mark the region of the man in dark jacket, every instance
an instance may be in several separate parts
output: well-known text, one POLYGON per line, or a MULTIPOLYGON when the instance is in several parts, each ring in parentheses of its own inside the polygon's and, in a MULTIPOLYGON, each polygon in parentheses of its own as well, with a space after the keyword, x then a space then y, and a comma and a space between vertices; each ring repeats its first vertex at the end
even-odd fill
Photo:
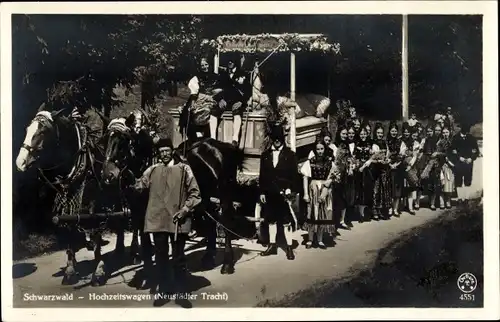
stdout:
POLYGON ((295 153, 285 145, 285 137, 282 125, 273 125, 270 136, 273 143, 271 147, 261 155, 259 176, 260 200, 263 218, 269 225, 269 236, 270 244, 267 249, 261 253, 262 256, 277 255, 276 237, 278 225, 284 227, 286 243, 286 255, 289 260, 295 259, 291 244, 291 234, 297 227, 297 220, 289 202, 298 190, 298 163, 295 153))
POLYGON ((246 107, 246 103, 249 97, 250 92, 249 79, 249 75, 242 69, 236 66, 236 64, 231 59, 228 63, 227 71, 222 76, 224 87, 223 97, 226 102, 226 109, 231 110, 233 115, 233 132, 232 143, 235 147, 239 145, 239 139, 242 122, 242 113, 246 107))
POLYGON ((458 202, 466 201, 470 197, 467 192, 472 183, 473 175, 473 164, 479 155, 479 150, 477 140, 469 133, 471 126, 467 124, 461 124, 460 132, 453 137, 451 148, 454 158, 453 162, 455 166, 455 185, 457 190, 458 202))
MULTIPOLYGON (((138 190, 149 189, 149 199, 145 219, 144 232, 153 234, 158 278, 159 282, 159 293, 168 294, 169 281, 163 275, 171 273, 169 262, 169 239, 173 249, 174 273, 176 275, 174 280, 178 287, 177 291, 181 291, 184 286, 185 264, 184 248, 188 234, 191 230, 191 220, 190 215, 201 200, 199 187, 191 169, 187 164, 179 163, 174 165, 173 158, 173 146, 170 139, 160 139, 158 146, 161 162, 150 167, 146 170, 141 178, 137 180, 134 188, 138 190)), ((159 298, 155 305, 165 304, 164 298, 159 298)))

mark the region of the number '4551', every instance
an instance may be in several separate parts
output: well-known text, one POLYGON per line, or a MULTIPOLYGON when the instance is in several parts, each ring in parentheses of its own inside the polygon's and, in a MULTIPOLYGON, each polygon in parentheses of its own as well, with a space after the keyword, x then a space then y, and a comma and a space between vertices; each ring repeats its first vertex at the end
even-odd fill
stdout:
POLYGON ((465 301, 473 301, 475 300, 475 296, 472 294, 463 294, 460 296, 460 300, 465 301))

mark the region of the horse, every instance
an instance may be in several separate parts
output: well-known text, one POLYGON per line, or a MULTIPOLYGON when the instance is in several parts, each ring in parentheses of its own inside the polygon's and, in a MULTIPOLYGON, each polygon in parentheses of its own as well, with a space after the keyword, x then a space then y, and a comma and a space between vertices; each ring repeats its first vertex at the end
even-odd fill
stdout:
MULTIPOLYGON (((102 176, 106 185, 118 185, 118 189, 124 193, 129 208, 132 216, 132 237, 131 252, 134 264, 141 264, 141 259, 144 261, 145 271, 152 267, 152 255, 153 255, 150 235, 143 231, 148 199, 147 193, 131 193, 127 186, 134 183, 153 162, 153 138, 144 127, 142 122, 145 115, 141 110, 135 110, 126 118, 116 118, 110 121, 105 136, 107 139, 105 154, 105 159, 102 170, 102 176), (142 251, 140 253, 139 238, 142 251)), ((134 286, 142 288, 147 286, 142 284, 134 286)), ((135 282, 139 282, 139 277, 136 275, 135 282)), ((144 282, 143 278, 140 283, 144 282)))
MULTIPOLYGON (((188 162, 199 185, 203 201, 194 214, 194 226, 197 231, 205 230, 207 234, 207 250, 202 261, 205 268, 213 268, 215 264, 215 258, 217 231, 217 226, 215 220, 227 228, 233 225, 233 218, 236 212, 233 203, 236 198, 235 193, 237 185, 237 172, 242 169, 244 152, 228 143, 218 141, 214 139, 204 139, 194 143, 184 141, 175 149, 174 156, 175 162, 188 162)), ((132 141, 123 135, 113 135, 108 142, 106 153, 106 160, 103 170, 103 177, 110 181, 117 180, 126 167, 125 158, 131 160, 128 154, 132 141), (112 148, 113 146, 122 148, 112 148)), ((222 274, 234 274, 234 258, 231 244, 232 234, 226 231, 225 238, 224 260, 221 269, 222 274)), ((134 121, 130 118, 127 123, 129 124, 134 121)))
MULTIPOLYGON (((103 285, 107 279, 106 267, 101 252, 102 242, 102 228, 112 228, 104 221, 94 216, 95 210, 105 208, 107 201, 114 201, 113 194, 103 190, 100 184, 99 169, 103 157, 99 152, 98 142, 91 142, 89 127, 62 114, 66 110, 49 111, 44 102, 26 129, 26 135, 15 162, 18 171, 24 172, 32 168, 39 170, 39 178, 45 181, 56 193, 53 210, 54 215, 53 222, 59 224, 57 237, 66 245, 67 262, 64 270, 63 285, 78 283, 76 252, 84 247, 94 251, 95 268, 93 272, 91 282, 93 286, 103 285), (90 241, 80 242, 80 237, 86 233, 85 228, 89 228, 86 224, 92 225, 90 232, 90 241), (89 212, 89 220, 80 220, 80 215, 86 206, 89 212), (71 220, 59 220, 62 216, 71 220), (85 200, 89 203, 84 205, 85 200)), ((115 251, 119 254, 124 253, 124 228, 119 225, 114 228, 117 235, 115 251)))

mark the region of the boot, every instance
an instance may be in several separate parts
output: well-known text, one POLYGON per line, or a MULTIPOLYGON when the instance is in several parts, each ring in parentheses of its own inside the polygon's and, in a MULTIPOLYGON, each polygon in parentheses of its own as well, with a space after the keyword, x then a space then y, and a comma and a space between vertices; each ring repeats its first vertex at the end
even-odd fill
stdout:
POLYGON ((286 256, 288 260, 293 260, 295 259, 295 255, 294 254, 291 246, 287 246, 286 251, 286 256))
POLYGON ((264 256, 277 255, 277 248, 276 244, 270 244, 266 250, 260 253, 261 256, 264 256))

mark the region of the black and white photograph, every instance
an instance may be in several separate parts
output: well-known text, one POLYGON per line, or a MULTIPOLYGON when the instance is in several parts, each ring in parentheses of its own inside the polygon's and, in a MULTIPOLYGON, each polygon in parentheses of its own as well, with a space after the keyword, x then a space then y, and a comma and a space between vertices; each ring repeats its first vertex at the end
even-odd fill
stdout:
POLYGON ((186 2, 166 3, 70 3, 2 4, 1 150, 2 196, 2 309, 5 321, 220 319, 256 319, 251 310, 214 315, 201 309, 259 309, 259 319, 308 320, 316 316, 300 308, 335 309, 321 313, 322 319, 424 318, 418 309, 436 309, 436 317, 463 318, 499 319, 499 292, 497 3, 488 1, 426 3, 422 2, 363 1, 356 5, 343 2, 186 2), (410 313, 389 313, 386 309, 416 309, 410 313), (272 307, 284 313, 265 316, 272 307), (447 314, 438 309, 458 309, 447 314))

